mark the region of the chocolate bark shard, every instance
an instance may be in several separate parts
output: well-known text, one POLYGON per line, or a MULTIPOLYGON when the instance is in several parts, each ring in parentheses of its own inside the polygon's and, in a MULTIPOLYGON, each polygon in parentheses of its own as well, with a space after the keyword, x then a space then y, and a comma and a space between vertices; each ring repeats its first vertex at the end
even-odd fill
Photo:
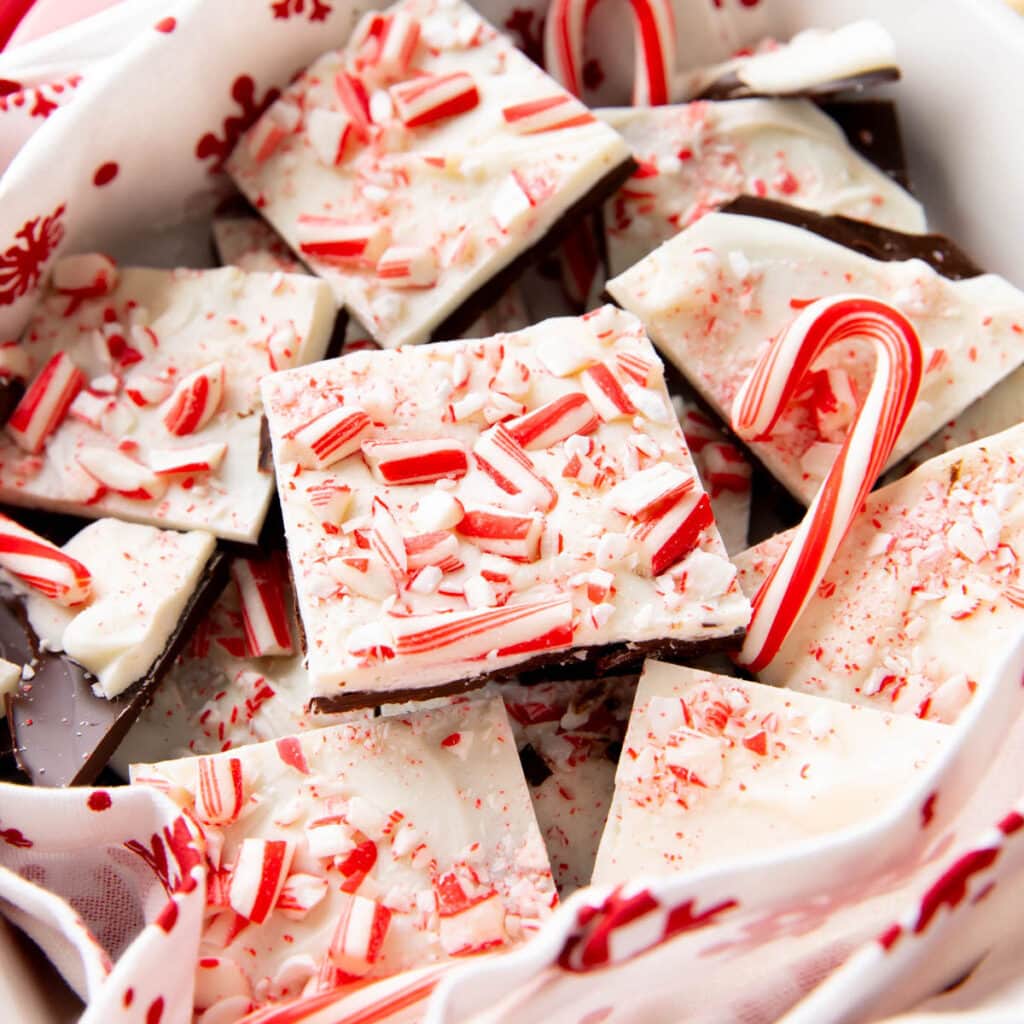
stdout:
POLYGON ((876 260, 890 262, 920 259, 949 280, 962 280, 982 275, 984 271, 950 238, 937 234, 911 234, 880 227, 840 215, 828 216, 786 203, 744 195, 722 207, 719 212, 768 219, 798 227, 876 260))
POLYGON ((896 104, 890 100, 880 99, 830 100, 821 103, 822 110, 837 122, 853 148, 904 188, 910 189, 910 178, 898 118, 896 104))
POLYGON ((791 91, 771 92, 753 87, 744 81, 737 70, 728 71, 704 88, 695 99, 720 100, 760 97, 794 98, 798 97, 813 98, 825 98, 847 93, 860 94, 881 84, 897 81, 901 78, 900 68, 892 66, 878 69, 852 76, 827 80, 791 91))
POLYGON ((109 700, 93 693, 94 677, 67 656, 40 650, 19 604, 0 603, 0 646, 4 650, 27 652, 35 674, 25 682, 17 696, 7 698, 7 720, 18 766, 34 784, 46 786, 88 785, 96 778, 140 711, 144 708, 198 622, 205 616, 227 581, 227 560, 216 550, 207 562, 203 575, 169 640, 142 680, 118 697, 109 700))

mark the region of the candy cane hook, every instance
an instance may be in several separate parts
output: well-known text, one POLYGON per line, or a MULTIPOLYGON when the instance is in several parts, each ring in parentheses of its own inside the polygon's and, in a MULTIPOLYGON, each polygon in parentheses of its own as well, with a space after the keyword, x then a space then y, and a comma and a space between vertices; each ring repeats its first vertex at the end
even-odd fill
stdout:
POLYGON ((871 341, 877 357, 871 385, 838 456, 781 560, 775 565, 753 598, 753 614, 739 660, 754 672, 761 671, 771 663, 814 592, 890 455, 917 397, 922 375, 922 346, 913 325, 897 309, 868 296, 842 295, 819 300, 806 307, 788 328, 768 348, 734 399, 732 412, 733 428, 744 439, 759 440, 767 437, 811 370, 812 363, 826 347, 855 339, 871 341))
MULTIPOLYGON (((636 60, 632 102, 634 106, 654 106, 668 103, 670 85, 676 62, 676 42, 674 13, 671 0, 630 0, 633 14, 636 60)), ((582 72, 584 41, 587 25, 599 0, 553 0, 549 8, 545 26, 544 57, 547 70, 559 83, 576 96, 582 95, 582 72)))

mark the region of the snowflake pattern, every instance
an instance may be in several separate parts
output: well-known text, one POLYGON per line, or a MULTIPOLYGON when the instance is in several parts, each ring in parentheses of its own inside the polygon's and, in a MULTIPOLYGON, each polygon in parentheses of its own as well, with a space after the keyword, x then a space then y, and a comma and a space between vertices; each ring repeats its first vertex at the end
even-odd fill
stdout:
POLYGON ((274 19, 290 19, 293 15, 301 17, 305 13, 310 22, 323 22, 331 12, 331 5, 323 0, 311 0, 307 8, 306 0, 273 0, 271 7, 274 19))
POLYGON ((224 119, 223 134, 219 136, 213 132, 208 132, 199 139, 194 152, 199 160, 213 160, 208 172, 215 174, 220 172, 239 138, 279 96, 279 92, 275 87, 268 90, 261 102, 256 100, 256 87, 251 75, 239 75, 232 84, 230 95, 241 111, 224 119))
POLYGON ((64 236, 64 227, 61 222, 66 207, 62 204, 47 216, 33 218, 25 222, 15 234, 16 241, 0 255, 0 305, 9 305, 26 294, 38 284, 47 261, 64 236))
POLYGON ((47 83, 37 87, 31 86, 22 87, 19 83, 8 80, 0 80, 0 113, 5 113, 12 110, 26 108, 29 117, 46 119, 66 98, 64 94, 75 89, 81 83, 81 75, 72 75, 65 79, 47 83))

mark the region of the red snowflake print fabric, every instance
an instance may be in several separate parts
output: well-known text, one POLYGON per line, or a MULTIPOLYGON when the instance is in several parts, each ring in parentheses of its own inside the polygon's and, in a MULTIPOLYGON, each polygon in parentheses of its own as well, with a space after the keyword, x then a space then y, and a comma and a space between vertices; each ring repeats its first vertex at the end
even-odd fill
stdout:
POLYGON ((0 256, 0 305, 8 305, 25 295, 40 282, 44 268, 53 251, 64 237, 64 228, 62 221, 66 206, 61 205, 48 215, 35 217, 25 222, 15 234, 15 241, 0 256))
POLYGON ((240 111, 224 119, 222 133, 207 132, 199 140, 195 148, 196 157, 201 161, 212 160, 209 170, 211 174, 219 173, 239 138, 280 95, 276 88, 269 89, 261 100, 256 100, 256 87, 253 78, 248 75, 240 75, 234 81, 231 88, 231 96, 240 111))

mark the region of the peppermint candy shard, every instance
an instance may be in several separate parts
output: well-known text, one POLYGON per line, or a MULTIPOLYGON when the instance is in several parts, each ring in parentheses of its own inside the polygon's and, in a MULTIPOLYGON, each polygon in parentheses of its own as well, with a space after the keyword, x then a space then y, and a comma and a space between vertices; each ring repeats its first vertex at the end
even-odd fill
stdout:
POLYGON ((391 246, 381 256, 376 267, 376 273, 378 278, 394 288, 429 288, 434 286, 438 280, 440 265, 438 254, 434 247, 420 246, 391 246))
POLYGON ((0 567, 46 597, 66 607, 80 607, 92 599, 92 578, 88 568, 55 545, 0 513, 0 567))
POLYGON ((390 232, 386 224, 380 223, 352 223, 329 217, 302 215, 297 219, 297 231, 299 239, 299 249, 302 254, 328 263, 370 265, 374 266, 389 244, 390 232))
POLYGON ((427 483, 443 479, 456 479, 465 475, 469 467, 469 454, 463 443, 455 439, 438 438, 413 440, 373 440, 363 442, 361 446, 363 458, 375 479, 386 485, 406 485, 427 483))
POLYGON ((543 516, 535 515, 519 515, 499 508, 477 507, 467 509, 464 517, 457 527, 458 534, 482 551, 500 555, 519 562, 534 562, 540 557, 540 542, 544 524, 543 516))
POLYGON ((391 911, 376 900, 355 894, 343 892, 337 924, 329 948, 328 957, 335 966, 348 974, 362 977, 369 972, 378 959, 390 925, 391 911))
POLYGON ((276 905, 288 874, 294 852, 293 841, 280 839, 271 840, 248 837, 242 840, 228 889, 228 904, 235 912, 252 923, 261 924, 267 919, 276 905))
POLYGON ((340 406, 319 415, 301 426, 287 433, 284 438, 285 457, 294 459, 306 469, 325 469, 359 450, 363 439, 372 428, 371 420, 365 411, 355 406, 340 406))
POLYGON ((221 827, 237 821, 246 800, 242 762, 238 757, 215 757, 205 756, 198 759, 195 792, 195 811, 197 819, 204 824, 221 827))
POLYGON ((480 103, 480 97, 474 79, 466 71, 457 71, 438 75, 424 75, 392 87, 389 91, 401 120, 409 128, 419 127, 470 111, 480 103))
POLYGON ((329 110, 324 108, 314 108, 308 112, 306 120, 306 136, 312 149, 321 163, 328 167, 339 166, 362 133, 360 126, 346 112, 329 110))
POLYGON ((148 501, 161 497, 167 488, 166 478, 157 475, 153 470, 115 449, 88 446, 81 449, 76 456, 77 462, 86 473, 106 488, 124 497, 142 501, 148 501))
POLYGON ((499 424, 479 437, 473 449, 479 467, 503 491, 511 495, 522 495, 541 511, 549 511, 557 501, 557 493, 551 484, 538 473, 526 452, 505 425, 499 424))
POLYGON ((602 362, 584 370, 581 376, 581 383, 584 391, 602 420, 610 421, 634 415, 637 410, 622 386, 609 367, 602 362))
POLYGON ((574 392, 556 398, 518 418, 506 422, 505 427, 515 440, 526 450, 546 449, 574 434, 586 435, 595 431, 601 425, 601 420, 589 399, 581 392, 574 392))
POLYGON ((608 503, 617 511, 639 521, 644 521, 659 517, 696 486, 695 478, 678 467, 667 463, 660 463, 652 467, 634 474, 613 487, 608 496, 608 503))
POLYGON ((629 534, 637 543, 639 556, 638 572, 654 577, 659 576, 684 558, 699 545, 701 533, 714 523, 710 500, 706 494, 691 487, 685 491, 677 501, 654 517, 642 521, 630 529, 629 534))
POLYGON ((254 657, 292 655, 294 651, 289 622, 286 573, 281 556, 274 555, 264 560, 235 559, 231 567, 231 574, 239 594, 247 653, 254 657))
POLYGON ((190 475, 216 472, 222 463, 227 451, 227 444, 223 442, 211 442, 206 444, 188 448, 151 450, 147 455, 150 467, 158 477, 186 476, 190 475))
POLYGON ((222 362, 213 362, 186 376, 175 385, 163 414, 163 422, 168 432, 175 436, 184 436, 196 432, 208 423, 220 406, 224 390, 225 372, 222 362))
POLYGON ((548 599, 491 609, 450 612, 392 618, 396 655, 410 658, 444 652, 454 661, 474 660, 491 655, 500 658, 568 647, 572 645, 572 599, 566 595, 548 599))
POLYGON ((558 131, 593 123, 596 119, 590 111, 564 92, 553 95, 508 106, 502 109, 502 116, 507 125, 519 134, 528 135, 551 131, 558 131))
POLYGON ((49 437, 62 423, 73 401, 86 382, 85 376, 66 353, 60 352, 50 358, 29 386, 13 411, 6 425, 8 433, 19 447, 32 454, 38 454, 49 437))

